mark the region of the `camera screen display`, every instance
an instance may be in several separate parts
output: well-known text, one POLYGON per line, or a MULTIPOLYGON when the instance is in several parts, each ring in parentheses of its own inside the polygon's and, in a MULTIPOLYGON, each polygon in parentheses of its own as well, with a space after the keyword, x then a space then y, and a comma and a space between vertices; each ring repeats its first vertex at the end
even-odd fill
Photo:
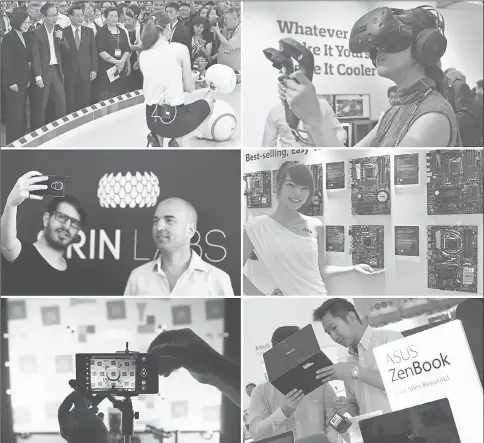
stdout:
POLYGON ((119 391, 135 392, 136 388, 136 357, 125 357, 120 358, 106 357, 108 358, 96 357, 90 359, 90 379, 92 392, 105 392, 110 390, 119 391))
POLYGON ((158 393, 159 385, 157 361, 152 354, 134 353, 119 353, 109 354, 76 354, 76 380, 81 392, 89 392, 95 394, 101 394, 124 395, 135 396, 141 394, 151 394, 158 393))

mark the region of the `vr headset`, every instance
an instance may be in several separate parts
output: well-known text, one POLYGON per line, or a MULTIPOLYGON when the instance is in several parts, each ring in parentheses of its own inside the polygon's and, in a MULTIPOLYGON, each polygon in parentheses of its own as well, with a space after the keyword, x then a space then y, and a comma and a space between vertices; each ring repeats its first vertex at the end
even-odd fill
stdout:
POLYGON ((350 36, 349 48, 352 53, 368 53, 374 65, 376 66, 376 58, 379 51, 390 53, 397 53, 413 45, 413 53, 417 60, 424 65, 435 64, 445 52, 447 45, 447 40, 445 36, 445 24, 442 15, 431 6, 421 6, 415 9, 407 10, 384 7, 377 8, 367 13, 358 20, 353 27, 350 36))

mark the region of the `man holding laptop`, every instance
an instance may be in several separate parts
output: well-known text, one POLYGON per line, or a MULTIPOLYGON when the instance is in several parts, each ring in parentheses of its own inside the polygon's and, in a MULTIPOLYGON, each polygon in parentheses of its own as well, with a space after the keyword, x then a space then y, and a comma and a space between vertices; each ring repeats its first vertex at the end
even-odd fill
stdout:
MULTIPOLYGON (((268 381, 255 387, 252 392, 250 405, 249 420, 250 435, 255 440, 260 440, 289 431, 293 431, 297 440, 312 435, 326 435, 332 443, 337 443, 337 433, 328 423, 334 414, 332 404, 336 399, 336 395, 332 387, 327 383, 305 396, 301 390, 294 389, 285 396, 268 381)), ((298 326, 283 326, 274 331, 271 341, 273 347, 285 340, 300 330, 298 326)))
POLYGON ((402 334, 396 331, 386 330, 376 330, 363 324, 353 304, 342 298, 332 298, 324 302, 319 308, 314 311, 313 320, 321 322, 325 330, 335 342, 347 348, 350 355, 349 361, 337 363, 317 371, 317 378, 325 385, 328 381, 337 380, 344 380, 347 397, 338 397, 333 405, 336 412, 343 414, 347 412, 354 416, 380 411, 384 414, 391 411, 380 373, 374 356, 373 349, 381 345, 403 338, 402 334))

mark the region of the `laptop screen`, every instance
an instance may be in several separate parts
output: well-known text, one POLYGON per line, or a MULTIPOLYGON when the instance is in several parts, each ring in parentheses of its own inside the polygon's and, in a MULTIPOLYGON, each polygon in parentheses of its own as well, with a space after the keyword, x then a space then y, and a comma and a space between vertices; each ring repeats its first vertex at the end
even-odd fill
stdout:
POLYGON ((462 443, 458 433, 451 408, 448 399, 442 399, 408 408, 360 421, 359 424, 364 443, 436 443, 440 442, 451 443, 462 443))
POLYGON ((307 359, 309 357, 319 352, 320 348, 312 325, 308 325, 265 353, 263 356, 268 376, 270 380, 278 377, 307 359))
POLYGON ((257 443, 293 443, 295 442, 294 438, 294 434, 293 431, 289 431, 284 433, 273 436, 262 440, 258 440, 257 443))

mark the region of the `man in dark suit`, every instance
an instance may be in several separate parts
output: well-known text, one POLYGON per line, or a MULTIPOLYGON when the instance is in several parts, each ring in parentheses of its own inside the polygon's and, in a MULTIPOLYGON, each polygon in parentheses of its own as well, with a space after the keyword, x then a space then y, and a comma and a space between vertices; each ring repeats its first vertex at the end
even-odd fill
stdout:
POLYGON ((57 9, 53 3, 47 2, 42 6, 41 11, 43 18, 43 25, 38 27, 31 33, 32 37, 32 68, 36 86, 35 93, 35 101, 32 119, 33 130, 37 129, 46 124, 45 119, 45 115, 47 104, 51 98, 54 106, 54 119, 58 119, 66 114, 66 107, 64 85, 64 76, 62 64, 62 52, 68 49, 63 34, 62 29, 56 25, 57 17, 57 9))
POLYGON ((83 8, 81 4, 76 4, 68 9, 68 15, 71 25, 64 28, 63 32, 68 48, 65 53, 64 62, 65 93, 66 97, 67 113, 71 113, 91 105, 91 82, 97 77, 98 63, 98 57, 94 33, 92 29, 82 25, 84 18, 83 8))
POLYGON ((6 128, 6 143, 8 144, 21 137, 27 132, 26 106, 27 94, 27 88, 31 78, 30 68, 31 66, 31 48, 30 39, 18 31, 25 32, 29 26, 27 12, 19 10, 12 15, 11 20, 12 30, 7 33, 1 42, 0 56, 1 80, 2 85, 1 96, 1 112, 2 118, 5 118, 6 128))
POLYGON ((171 35, 170 42, 176 42, 186 45, 191 54, 191 42, 190 31, 183 23, 179 18, 179 11, 180 7, 178 3, 175 2, 171 2, 165 5, 165 10, 171 22, 171 35))

